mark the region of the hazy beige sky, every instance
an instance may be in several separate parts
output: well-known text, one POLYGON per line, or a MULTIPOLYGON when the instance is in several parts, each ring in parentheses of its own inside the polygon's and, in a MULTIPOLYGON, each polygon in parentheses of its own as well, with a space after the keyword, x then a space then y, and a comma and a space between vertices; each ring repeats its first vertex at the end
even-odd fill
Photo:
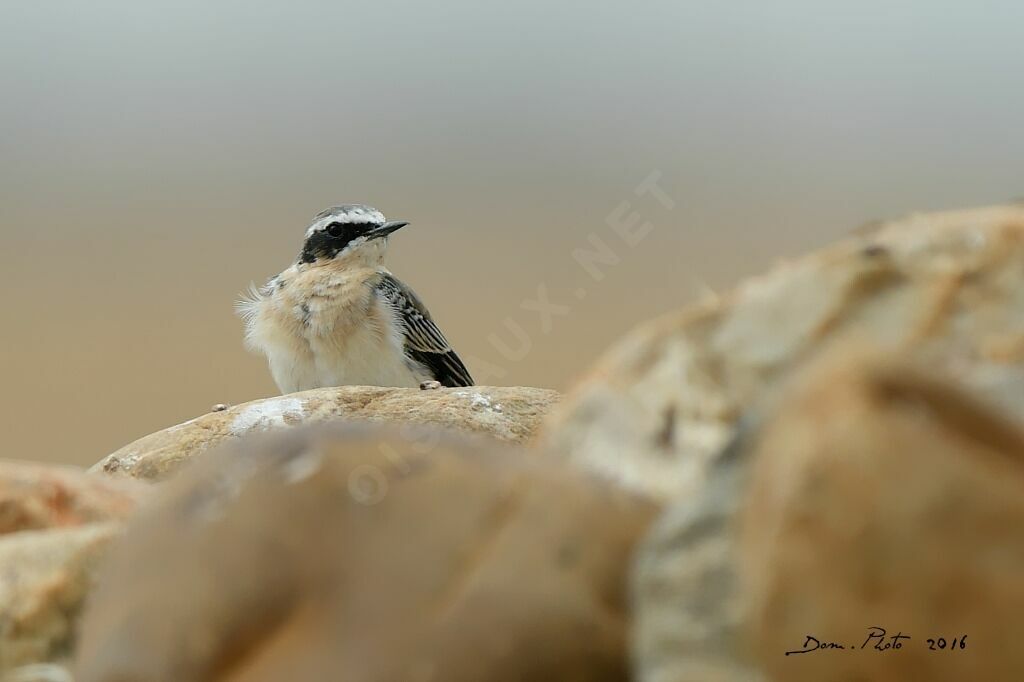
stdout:
POLYGON ((218 402, 238 403, 275 392, 262 360, 245 353, 231 302, 252 281, 260 282, 293 260, 309 217, 334 202, 367 202, 413 224, 393 239, 390 266, 423 295, 445 332, 481 379, 500 367, 493 383, 564 387, 632 324, 692 301, 702 281, 718 288, 875 219, 921 210, 1001 202, 1024 194, 1022 6, 1018 3, 854 2, 709 3, 677 2, 373 3, 93 2, 4 2, 0 7, 0 265, 6 278, 2 365, 7 456, 90 463, 136 437, 194 416, 218 402), (618 260, 598 282, 570 254, 603 239, 618 260), (653 226, 640 243, 627 247, 607 223, 635 211, 653 226), (673 205, 633 190, 654 172, 673 205), (545 320, 533 308, 540 288, 565 313, 545 320))

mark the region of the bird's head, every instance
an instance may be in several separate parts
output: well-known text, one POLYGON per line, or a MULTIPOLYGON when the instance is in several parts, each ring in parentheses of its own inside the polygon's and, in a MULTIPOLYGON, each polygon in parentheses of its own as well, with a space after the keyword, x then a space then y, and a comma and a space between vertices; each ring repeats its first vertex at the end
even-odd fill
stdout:
POLYGON ((387 221, 381 212, 370 206, 358 204, 344 204, 327 209, 318 214, 306 232, 303 248, 299 258, 299 263, 312 263, 350 257, 371 261, 379 261, 383 256, 387 242, 387 236, 409 223, 398 221, 387 221))

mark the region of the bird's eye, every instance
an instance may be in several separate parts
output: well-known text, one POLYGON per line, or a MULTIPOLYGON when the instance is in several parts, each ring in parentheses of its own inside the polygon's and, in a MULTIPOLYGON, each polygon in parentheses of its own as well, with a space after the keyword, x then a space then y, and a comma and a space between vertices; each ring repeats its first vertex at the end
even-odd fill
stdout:
POLYGON ((339 222, 335 222, 327 225, 327 232, 333 237, 338 238, 342 236, 344 229, 344 225, 339 222))

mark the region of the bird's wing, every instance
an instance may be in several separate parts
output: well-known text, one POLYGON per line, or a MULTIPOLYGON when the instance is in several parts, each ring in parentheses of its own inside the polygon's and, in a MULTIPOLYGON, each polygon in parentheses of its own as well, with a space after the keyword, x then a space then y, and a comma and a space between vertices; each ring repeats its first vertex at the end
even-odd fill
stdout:
POLYGON ((426 307, 413 291, 390 273, 384 273, 376 288, 377 292, 390 304, 405 327, 405 339, 404 344, 407 355, 428 368, 436 381, 447 387, 471 386, 474 382, 469 372, 432 319, 426 307))

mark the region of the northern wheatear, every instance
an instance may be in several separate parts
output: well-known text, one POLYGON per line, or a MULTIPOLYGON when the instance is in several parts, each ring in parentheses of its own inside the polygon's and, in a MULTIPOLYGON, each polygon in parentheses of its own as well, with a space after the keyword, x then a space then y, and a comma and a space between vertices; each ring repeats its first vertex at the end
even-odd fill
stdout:
POLYGON ((381 211, 367 205, 347 204, 330 208, 317 215, 305 235, 305 242, 297 261, 237 304, 246 326, 246 346, 266 355, 274 380, 283 393, 337 385, 419 386, 426 381, 436 381, 445 386, 472 386, 471 376, 416 294, 383 266, 388 236, 408 223, 386 220, 381 211))

